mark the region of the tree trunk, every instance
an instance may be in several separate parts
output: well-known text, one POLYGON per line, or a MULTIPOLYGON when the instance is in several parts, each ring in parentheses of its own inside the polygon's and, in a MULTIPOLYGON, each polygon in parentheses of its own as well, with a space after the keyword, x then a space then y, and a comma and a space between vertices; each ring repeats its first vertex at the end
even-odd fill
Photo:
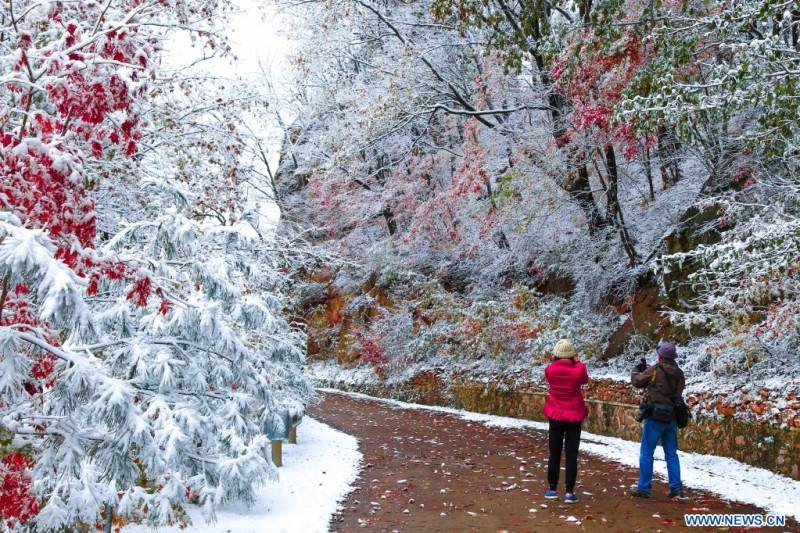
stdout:
POLYGON ((103 529, 104 533, 112 533, 113 522, 114 518, 114 506, 109 504, 105 505, 106 512, 106 516, 104 521, 104 525, 103 529))
POLYGON ((2 315, 4 310, 5 304, 9 291, 10 284, 7 277, 3 278, 2 285, 2 290, 0 293, 0 320, 2 320, 2 315))
POLYGON ((390 236, 392 236, 396 233, 397 229, 397 225, 392 211, 390 207, 386 206, 382 211, 381 214, 384 218, 387 225, 387 228, 390 236))
POLYGON ((652 165, 650 150, 649 146, 645 146, 645 151, 644 168, 648 184, 650 201, 655 202, 654 186, 653 182, 652 165))
POLYGON ((681 177, 680 170, 677 159, 678 151, 680 147, 679 142, 675 139, 674 135, 665 128, 661 128, 658 133, 658 147, 657 151, 660 162, 660 169, 662 180, 662 184, 664 190, 678 183, 681 177))
POLYGON ((608 170, 607 205, 609 217, 617 228, 619 233, 621 242, 628 258, 631 266, 635 265, 638 261, 638 255, 626 226, 618 195, 618 171, 615 153, 613 145, 609 144, 605 147, 605 156, 608 170))
MULTIPOLYGON (((510 243, 505 233, 502 228, 498 229, 499 235, 498 234, 497 244, 500 249, 510 249, 510 243)), ((487 181, 486 185, 488 197, 490 205, 490 213, 498 209, 494 197, 494 193, 491 186, 491 182, 487 181)))
POLYGON ((561 183, 562 189, 569 193, 572 198, 578 205, 584 213, 587 221, 588 230, 590 235, 594 235, 609 223, 600 211, 594 199, 589 178, 589 172, 585 163, 581 162, 568 174, 567 179, 561 183))

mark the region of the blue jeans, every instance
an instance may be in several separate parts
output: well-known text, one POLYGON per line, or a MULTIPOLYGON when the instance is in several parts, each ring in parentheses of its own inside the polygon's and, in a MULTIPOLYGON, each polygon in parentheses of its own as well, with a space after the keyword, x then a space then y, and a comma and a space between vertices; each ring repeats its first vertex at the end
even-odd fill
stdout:
POLYGON ((640 452, 640 468, 638 484, 639 491, 651 493, 654 451, 660 439, 664 451, 668 474, 669 488, 673 490, 682 488, 679 459, 677 452, 677 426, 676 422, 668 423, 660 422, 648 418, 644 420, 640 452))

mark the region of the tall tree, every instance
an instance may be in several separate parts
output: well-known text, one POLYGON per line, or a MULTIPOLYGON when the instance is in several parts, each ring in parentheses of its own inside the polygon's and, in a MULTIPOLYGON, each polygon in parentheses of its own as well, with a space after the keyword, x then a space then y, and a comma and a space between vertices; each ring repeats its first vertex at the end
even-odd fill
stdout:
POLYGON ((9 527, 46 531, 111 523, 115 515, 161 525, 185 521, 182 505, 200 501, 211 517, 217 505, 233 499, 252 500, 254 488, 275 473, 267 457, 265 429, 277 423, 280 409, 300 409, 312 392, 301 371, 304 336, 282 319, 283 256, 270 251, 281 246, 267 231, 250 198, 210 193, 257 177, 244 158, 241 137, 220 141, 237 118, 220 119, 232 99, 216 95, 209 106, 198 106, 182 95, 192 81, 159 79, 160 52, 170 31, 179 27, 203 37, 204 46, 224 47, 212 31, 220 7, 213 2, 38 3, 9 1, 3 15, 4 68, 0 200, 0 394, 0 431, 5 438, 0 480, 15 496, 0 507, 0 516, 9 527), (238 167, 245 169, 241 178, 230 172, 238 167))

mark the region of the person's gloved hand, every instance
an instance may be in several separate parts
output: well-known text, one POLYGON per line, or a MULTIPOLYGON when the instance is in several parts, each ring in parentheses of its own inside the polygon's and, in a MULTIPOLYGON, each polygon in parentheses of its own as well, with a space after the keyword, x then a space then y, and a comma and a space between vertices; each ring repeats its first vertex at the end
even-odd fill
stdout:
POLYGON ((641 358, 639 363, 637 364, 635 368, 637 372, 641 372, 640 373, 645 371, 647 367, 647 364, 645 358, 641 358))

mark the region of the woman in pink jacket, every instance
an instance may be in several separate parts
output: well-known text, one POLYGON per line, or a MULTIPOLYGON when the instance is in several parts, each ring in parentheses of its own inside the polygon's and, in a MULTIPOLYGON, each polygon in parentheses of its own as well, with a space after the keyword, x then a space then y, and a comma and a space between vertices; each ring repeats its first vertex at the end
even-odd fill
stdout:
POLYGON ((588 409, 583 399, 581 386, 588 383, 588 374, 585 365, 577 360, 577 353, 572 343, 566 339, 561 339, 555 346, 553 350, 554 361, 545 368, 545 377, 549 387, 549 392, 543 412, 549 421, 549 449, 548 478, 549 488, 545 494, 545 499, 558 499, 557 489, 559 478, 562 449, 566 450, 565 503, 574 503, 578 501, 574 491, 577 474, 577 461, 581 430, 581 424, 588 414, 588 409))

